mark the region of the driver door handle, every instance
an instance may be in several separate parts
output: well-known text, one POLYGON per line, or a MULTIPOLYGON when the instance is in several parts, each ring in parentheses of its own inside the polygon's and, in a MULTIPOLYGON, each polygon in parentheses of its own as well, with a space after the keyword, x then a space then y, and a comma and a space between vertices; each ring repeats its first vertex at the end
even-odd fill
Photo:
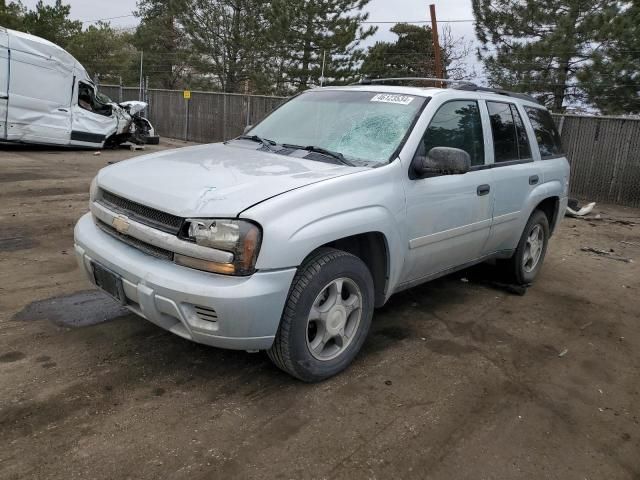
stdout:
POLYGON ((482 196, 487 195, 490 191, 490 185, 486 184, 482 184, 484 185, 479 185, 477 188, 477 194, 478 196, 482 196))

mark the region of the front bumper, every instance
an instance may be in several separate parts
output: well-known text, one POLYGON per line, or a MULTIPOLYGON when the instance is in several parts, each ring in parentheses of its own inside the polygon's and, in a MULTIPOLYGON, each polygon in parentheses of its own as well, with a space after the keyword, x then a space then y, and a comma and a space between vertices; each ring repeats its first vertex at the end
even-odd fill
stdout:
POLYGON ((177 265, 171 262, 148 255, 100 231, 89 212, 79 220, 74 230, 76 254, 80 267, 94 284, 91 262, 95 261, 122 276, 127 308, 155 324, 184 338, 200 343, 222 348, 246 350, 261 350, 270 348, 275 337, 291 283, 296 272, 295 268, 254 273, 251 277, 233 277, 199 271, 177 265))

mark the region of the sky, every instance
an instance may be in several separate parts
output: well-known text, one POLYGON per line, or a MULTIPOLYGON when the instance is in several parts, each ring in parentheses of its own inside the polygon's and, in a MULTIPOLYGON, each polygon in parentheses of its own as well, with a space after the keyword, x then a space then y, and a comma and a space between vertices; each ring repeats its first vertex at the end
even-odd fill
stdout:
MULTIPOLYGON (((370 21, 386 21, 390 22, 411 21, 429 21, 429 4, 435 2, 438 20, 469 20, 473 18, 471 4, 471 0, 371 0, 367 8, 370 14, 370 21)), ((64 3, 71 5, 71 16, 75 19, 86 21, 112 17, 130 15, 136 7, 136 0, 64 0, 64 3)), ((454 38, 464 37, 468 41, 476 41, 472 22, 449 23, 454 38)), ((371 44, 377 41, 387 41, 394 40, 396 36, 388 31, 394 24, 380 24, 377 34, 367 44, 371 44)), ((120 27, 130 27, 136 24, 135 16, 110 20, 112 25, 120 27)), ((479 71, 477 63, 472 53, 467 63, 479 71)), ((23 4, 31 8, 35 6, 38 0, 22 0, 23 4)), ((52 4, 55 0, 43 0, 48 4, 52 4)), ((441 22, 440 29, 445 25, 441 22)))

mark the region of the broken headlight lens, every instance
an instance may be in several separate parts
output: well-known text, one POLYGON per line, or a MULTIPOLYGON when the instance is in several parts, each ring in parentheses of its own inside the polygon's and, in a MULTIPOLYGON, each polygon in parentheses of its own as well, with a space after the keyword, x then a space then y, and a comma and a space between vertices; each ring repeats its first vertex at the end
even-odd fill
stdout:
POLYGON ((224 274, 239 275, 250 275, 255 272, 255 265, 259 251, 262 233, 259 226, 251 222, 243 220, 221 219, 187 219, 181 233, 182 237, 201 246, 213 248, 233 253, 233 261, 229 263, 218 263, 177 255, 173 256, 175 262, 188 267, 224 274))

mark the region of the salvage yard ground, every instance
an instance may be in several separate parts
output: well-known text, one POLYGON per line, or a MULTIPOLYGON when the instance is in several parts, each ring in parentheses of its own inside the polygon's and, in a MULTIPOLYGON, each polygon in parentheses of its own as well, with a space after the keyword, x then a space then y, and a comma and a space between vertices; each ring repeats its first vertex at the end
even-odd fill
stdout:
MULTIPOLYGON (((564 479, 640 479, 640 210, 598 205, 590 219, 565 219, 553 240, 540 278, 524 296, 516 296, 490 283, 496 269, 485 267, 455 274, 394 296, 375 316, 370 338, 351 369, 321 384, 306 385, 277 370, 264 355, 219 350, 190 343, 124 311, 82 279, 73 255, 72 225, 87 209, 89 183, 99 167, 145 153, 115 150, 100 153, 0 146, 0 479, 8 479, 305 478, 564 479)), ((166 141, 146 152, 185 145, 166 141)))

